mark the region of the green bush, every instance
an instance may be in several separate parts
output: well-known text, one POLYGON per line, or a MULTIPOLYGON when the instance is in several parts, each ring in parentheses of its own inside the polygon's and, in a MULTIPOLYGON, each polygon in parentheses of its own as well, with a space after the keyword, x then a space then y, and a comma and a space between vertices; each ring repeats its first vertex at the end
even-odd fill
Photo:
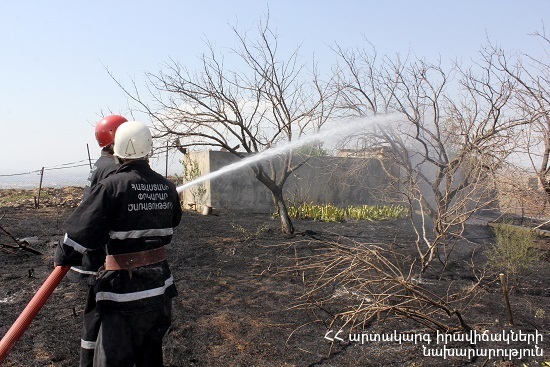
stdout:
MULTIPOLYGON (((193 181, 202 176, 198 161, 196 159, 192 159, 187 153, 181 161, 183 168, 183 176, 175 175, 177 181, 182 180, 182 183, 188 183, 193 181)), ((196 204, 195 208, 197 211, 199 207, 203 202, 203 197, 207 190, 203 183, 200 183, 193 186, 188 189, 194 203, 196 204)))
POLYGON ((371 206, 367 205, 359 206, 348 206, 344 208, 340 208, 329 204, 311 204, 303 203, 299 205, 290 205, 288 208, 289 217, 293 218, 331 222, 341 222, 347 220, 366 220, 375 221, 399 218, 406 214, 407 210, 401 206, 371 206))
POLYGON ((514 276, 520 272, 529 269, 537 258, 536 256, 535 245, 536 234, 530 229, 518 227, 507 223, 503 223, 493 228, 496 241, 495 245, 488 253, 488 262, 491 267, 501 272, 514 276))
POLYGON ((328 156, 328 151, 322 148, 322 144, 318 144, 313 143, 315 144, 302 145, 304 146, 298 147, 295 151, 295 153, 310 156, 320 157, 324 156, 328 156))

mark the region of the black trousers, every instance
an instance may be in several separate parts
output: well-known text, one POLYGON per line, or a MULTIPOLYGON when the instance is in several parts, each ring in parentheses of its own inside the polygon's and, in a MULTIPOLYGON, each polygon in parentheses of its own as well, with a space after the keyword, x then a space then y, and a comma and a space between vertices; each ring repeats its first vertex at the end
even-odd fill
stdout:
POLYGON ((93 289, 93 285, 89 285, 84 311, 83 318, 83 324, 81 334, 80 365, 80 367, 93 367, 94 349, 95 351, 97 337, 99 332, 101 320, 99 316, 96 312, 96 308, 95 293, 93 289))
POLYGON ((166 301, 164 307, 148 312, 128 315, 117 313, 108 313, 101 315, 101 323, 94 356, 94 367, 142 367, 163 367, 162 339, 171 325, 171 313, 172 303, 171 299, 166 301))

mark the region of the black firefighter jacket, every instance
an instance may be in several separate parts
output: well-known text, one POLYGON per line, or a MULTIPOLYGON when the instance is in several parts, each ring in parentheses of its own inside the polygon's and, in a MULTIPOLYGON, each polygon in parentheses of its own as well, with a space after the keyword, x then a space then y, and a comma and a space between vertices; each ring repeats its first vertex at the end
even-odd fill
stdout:
MULTIPOLYGON (((81 264, 83 252, 103 246, 109 255, 137 252, 160 247, 171 242, 174 230, 181 220, 182 212, 175 185, 151 169, 146 160, 138 160, 125 163, 116 172, 93 187, 90 193, 65 222, 65 237, 56 250, 54 260, 57 265, 73 266, 81 264)), ((163 306, 166 299, 175 297, 177 293, 167 260, 158 263, 128 270, 100 271, 95 287, 97 309, 100 314, 104 312, 137 313, 149 311, 163 306)))
MULTIPOLYGON (((105 252, 102 246, 99 249, 86 251, 83 255, 81 266, 75 266, 71 267, 72 272, 69 272, 68 277, 72 280, 81 282, 87 284, 94 284, 98 269, 102 266, 105 260, 105 252)), ((101 155, 95 163, 89 174, 87 182, 83 192, 82 202, 83 202, 90 193, 92 188, 100 181, 116 172, 119 166, 119 165, 115 160, 113 155, 106 150, 102 150, 101 155)))

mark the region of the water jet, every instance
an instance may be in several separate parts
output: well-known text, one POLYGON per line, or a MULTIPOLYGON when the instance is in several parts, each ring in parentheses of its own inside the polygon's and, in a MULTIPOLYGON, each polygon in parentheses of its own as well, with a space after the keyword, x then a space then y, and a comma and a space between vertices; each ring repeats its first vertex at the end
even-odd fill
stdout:
POLYGON ((319 132, 315 134, 305 136, 293 141, 274 147, 270 148, 222 168, 199 177, 194 180, 177 187, 177 191, 181 194, 186 189, 210 179, 216 178, 225 174, 264 160, 271 158, 316 141, 324 141, 329 139, 340 139, 359 132, 374 125, 388 123, 396 121, 398 114, 388 114, 362 118, 356 118, 342 122, 328 129, 319 132))

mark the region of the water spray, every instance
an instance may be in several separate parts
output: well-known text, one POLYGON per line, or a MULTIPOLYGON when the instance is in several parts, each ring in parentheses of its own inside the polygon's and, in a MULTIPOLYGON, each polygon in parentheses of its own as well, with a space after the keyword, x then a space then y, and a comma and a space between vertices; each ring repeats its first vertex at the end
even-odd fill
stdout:
MULTIPOLYGON (((349 121, 344 122, 332 128, 299 139, 277 147, 267 149, 257 154, 243 159, 238 162, 228 165, 218 170, 202 176, 177 188, 178 194, 189 187, 238 169, 245 167, 253 163, 276 156, 309 143, 320 140, 324 141, 329 138, 348 136, 373 125, 392 122, 396 120, 395 115, 383 115, 366 118, 359 118, 349 121)), ((15 344, 23 334, 39 311, 69 270, 70 266, 57 266, 38 290, 9 330, 0 341, 0 364, 3 362, 15 344)))
POLYGON ((199 177, 192 181, 177 187, 177 191, 181 194, 184 190, 188 188, 203 182, 250 165, 256 162, 270 158, 292 150, 312 142, 320 140, 323 141, 329 138, 339 137, 346 137, 368 127, 375 125, 392 122, 396 120, 396 114, 382 115, 365 118, 357 118, 349 121, 343 122, 332 128, 310 135, 301 138, 276 147, 270 148, 234 163, 215 171, 199 177))

